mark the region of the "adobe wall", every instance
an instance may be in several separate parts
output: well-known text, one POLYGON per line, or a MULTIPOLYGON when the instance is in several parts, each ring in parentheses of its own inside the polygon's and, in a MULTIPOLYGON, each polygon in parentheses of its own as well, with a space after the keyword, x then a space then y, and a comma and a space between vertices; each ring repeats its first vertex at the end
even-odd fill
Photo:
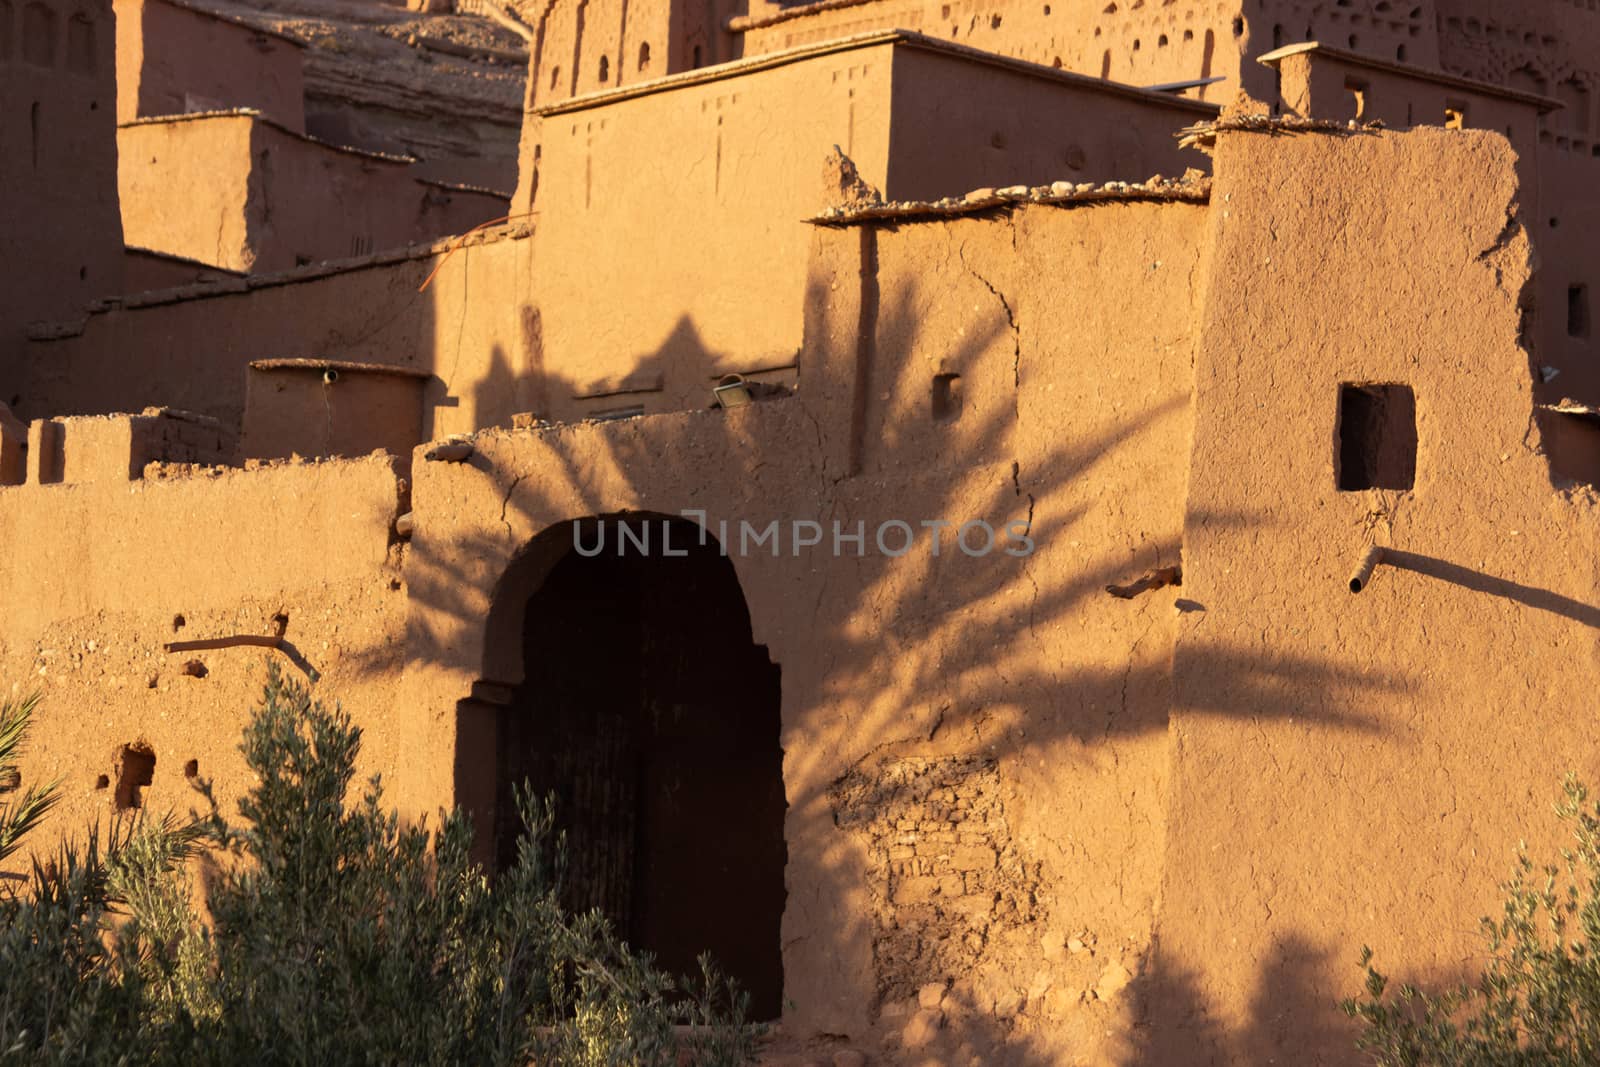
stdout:
POLYGON ((905 35, 880 35, 752 62, 713 74, 693 75, 533 113, 523 141, 523 180, 512 210, 536 210, 533 298, 546 365, 582 360, 591 379, 608 380, 687 362, 702 367, 707 385, 722 373, 793 367, 800 341, 807 233, 799 221, 822 207, 811 177, 836 145, 855 163, 862 178, 892 200, 959 195, 977 186, 1119 177, 1138 179, 1206 163, 1199 153, 1178 153, 1172 134, 1213 112, 1199 105, 1025 68, 905 35), (595 293, 610 294, 607 315, 593 314, 595 293), (668 173, 640 160, 677 161, 668 173))
POLYGON ((32 341, 19 386, 21 415, 104 413, 160 403, 209 414, 236 428, 243 422, 247 364, 258 359, 317 357, 384 363, 430 372, 435 376, 425 394, 425 434, 437 437, 508 422, 513 412, 531 410, 527 381, 533 368, 526 294, 532 288, 527 231, 478 236, 465 242, 384 254, 340 269, 322 268, 129 297, 105 303, 78 322, 64 323, 49 339, 32 341), (437 267, 437 275, 424 293, 418 290, 437 267))
MULTIPOLYGON (((83 316, 36 332, 14 386, 19 416, 97 414, 161 404, 202 412, 236 428, 244 421, 247 367, 254 360, 291 358, 336 359, 388 365, 429 375, 423 389, 423 438, 430 439, 511 424, 514 414, 533 413, 550 420, 580 419, 636 406, 651 414, 709 404, 716 371, 692 348, 680 358, 652 358, 620 375, 594 368, 581 348, 550 351, 543 344, 532 243, 523 227, 497 230, 332 266, 202 284, 101 302, 83 316)), ((770 381, 794 381, 792 358, 788 366, 760 376, 770 381)), ((301 451, 308 455, 323 438, 319 432, 301 451)), ((312 414, 327 417, 316 395, 312 414)))
POLYGON ((272 272, 310 263, 356 256, 465 231, 506 213, 506 200, 491 193, 418 181, 405 160, 342 149, 304 138, 248 111, 132 123, 118 129, 119 149, 130 163, 120 169, 121 204, 128 243, 238 271, 272 272))
MULTIPOLYGON (((798 393, 733 409, 479 434, 467 463, 417 462, 412 493, 416 526, 406 561, 411 607, 404 706, 434 709, 424 778, 437 778, 473 739, 449 712, 478 691, 520 682, 516 631, 493 630, 492 611, 520 626, 523 590, 496 588, 516 554, 542 531, 580 516, 698 509, 719 541, 736 541, 739 520, 865 523, 868 534, 884 520, 1021 523, 1038 541, 1033 557, 930 555, 926 530, 906 557, 805 552, 733 549, 755 635, 781 669, 788 898, 783 924, 787 1038, 833 1034, 896 1063, 917 1054, 997 1062, 1002 1045, 1025 1062, 1106 1058, 1125 1045, 1137 1012, 1126 988, 1152 933, 1165 837, 1168 681, 1176 589, 1118 601, 1103 590, 1178 561, 1188 444, 1191 346, 1206 211, 1190 203, 1023 208, 1008 216, 814 232, 798 393), (953 982, 941 1008, 918 1008, 919 986, 953 982), (959 377, 952 403, 935 408, 936 378, 959 377), (952 804, 973 811, 965 830, 945 825, 952 804)), ((482 801, 486 766, 457 764, 458 799, 482 801)))
POLYGON ((137 118, 244 108, 255 108, 296 132, 305 132, 304 89, 301 48, 294 40, 169 0, 116 0, 118 89, 117 120, 123 124, 137 118))
POLYGON ((238 272, 224 271, 193 260, 129 246, 125 247, 123 261, 123 279, 126 292, 139 293, 186 286, 207 282, 216 282, 241 277, 238 272))
POLYGON ((302 139, 269 123, 257 122, 253 129, 250 159, 254 160, 247 211, 257 271, 281 270, 304 263, 338 259, 462 233, 507 214, 507 199, 494 193, 421 181, 406 167, 389 160, 302 139))
POLYGON ((0 203, 0 262, 27 266, 10 272, 0 291, 0 393, 0 403, 16 395, 10 379, 26 322, 60 316, 91 298, 120 290, 122 241, 116 194, 114 43, 110 4, 97 0, 8 0, 0 4, 0 187, 7 193, 0 203))
POLYGON ((1017 67, 983 64, 967 53, 906 47, 896 49, 893 67, 889 167, 883 194, 890 199, 933 200, 986 185, 1047 184, 1059 180, 1099 182, 1145 179, 1156 173, 1174 176, 1209 165, 1203 155, 1178 148, 1176 131, 1210 117, 1206 111, 1153 93, 1119 92, 1117 87, 1017 67))
POLYGON ((251 141, 254 120, 247 112, 173 122, 149 121, 118 127, 115 137, 120 160, 117 177, 123 230, 126 243, 231 271, 246 272, 253 266, 252 241, 245 210, 252 162, 251 141))
POLYGON ((1200 327, 1182 594, 1196 606, 1181 617, 1174 660, 1173 764, 1160 938, 1151 977, 1156 1047, 1174 1062, 1355 1062, 1351 1030, 1331 1004, 1360 987, 1355 953, 1366 943, 1395 979, 1443 983, 1475 969, 1483 951, 1474 919, 1496 911, 1519 837, 1545 855, 1559 840, 1549 807, 1567 770, 1592 780, 1600 767, 1588 723, 1600 599, 1593 546, 1600 520, 1589 490, 1555 491, 1534 422, 1531 366, 1518 331, 1540 226, 1519 210, 1515 158, 1501 135, 1421 129, 1350 137, 1221 135, 1213 194, 1211 282, 1200 327), (1340 383, 1401 383, 1415 392, 1415 489, 1339 491, 1340 383), (1379 569, 1359 597, 1347 585, 1369 542, 1403 553, 1379 569))
POLYGON ((287 458, 291 456, 361 455, 379 449, 399 458, 404 468, 409 469, 412 450, 425 439, 423 395, 429 375, 420 371, 402 372, 391 366, 322 360, 286 359, 252 362, 247 377, 245 414, 240 443, 241 455, 253 458, 287 458))
POLYGON ((1591 153, 1596 136, 1594 98, 1600 73, 1593 56, 1600 39, 1600 25, 1593 12, 1567 0, 1525 0, 1516 4, 1493 3, 1488 0, 1437 0, 1441 65, 1445 70, 1558 98, 1568 106, 1556 116, 1550 130, 1551 144, 1559 137, 1583 143, 1562 145, 1578 152, 1591 153))
MULTIPOLYGON (((48 834, 79 834, 96 819, 104 827, 115 810, 121 748, 146 747, 157 763, 141 801, 151 811, 184 813, 201 802, 187 787, 185 763, 214 781, 228 810, 247 785, 240 732, 259 696, 267 657, 275 657, 290 676, 318 671, 322 693, 335 696, 367 730, 362 763, 370 771, 405 764, 412 736, 393 700, 403 660, 404 588, 389 529, 398 507, 393 460, 367 458, 348 462, 284 465, 252 471, 154 465, 134 478, 0 488, 0 602, 6 603, 6 625, 0 629, 0 672, 10 692, 43 694, 22 768, 28 782, 62 775, 62 803, 51 815, 48 834), (275 634, 281 629, 292 655, 257 646, 167 653, 167 642, 275 634)), ((68 441, 84 426, 67 423, 68 441)))
POLYGON ((1227 82, 1188 91, 1198 100, 1227 101, 1242 87, 1261 99, 1272 99, 1272 76, 1255 65, 1254 58, 1293 42, 1320 40, 1375 56, 1425 65, 1437 65, 1438 51, 1432 2, 1388 4, 1373 0, 1331 4, 1309 0, 1270 0, 1254 3, 1189 0, 1160 4, 1015 3, 1008 0, 969 0, 957 3, 898 0, 870 0, 861 4, 751 5, 749 17, 734 19, 733 27, 742 37, 743 55, 751 56, 839 36, 898 26, 1007 56, 1133 85, 1152 85, 1225 76, 1227 82))
POLYGON ((650 3, 592 0, 576 3, 559 0, 540 0, 518 5, 523 21, 533 28, 526 102, 532 107, 546 107, 577 96, 606 91, 663 76, 740 59, 738 39, 724 28, 727 20, 740 12, 736 0, 712 0, 708 3, 686 4, 660 0, 650 3))
MULTIPOLYGON (((1593 356, 1596 257, 1589 236, 1595 224, 1592 190, 1600 166, 1583 139, 1571 135, 1574 128, 1587 126, 1580 106, 1511 89, 1408 67, 1378 63, 1318 46, 1311 51, 1288 49, 1264 58, 1279 71, 1283 113, 1323 119, 1381 121, 1393 128, 1444 124, 1448 114, 1465 126, 1505 133, 1516 155, 1519 180, 1517 207, 1530 222, 1538 249, 1538 266, 1531 285, 1524 340, 1537 373, 1534 393, 1541 405, 1592 408, 1600 401, 1600 371, 1593 356)), ((1563 415, 1545 411, 1539 418, 1557 475, 1596 484, 1594 420, 1586 413, 1563 415)))

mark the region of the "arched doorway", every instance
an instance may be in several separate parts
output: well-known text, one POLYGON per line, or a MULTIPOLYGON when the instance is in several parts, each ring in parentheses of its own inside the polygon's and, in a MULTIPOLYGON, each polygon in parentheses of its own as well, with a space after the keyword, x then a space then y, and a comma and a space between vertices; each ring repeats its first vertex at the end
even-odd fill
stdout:
POLYGON ((490 627, 520 623, 522 675, 501 718, 495 834, 497 862, 510 863, 519 829, 511 789, 526 778, 540 795, 556 795, 558 824, 568 835, 567 903, 574 908, 600 907, 630 944, 651 951, 670 974, 697 973, 696 957, 705 950, 751 994, 754 1016, 770 1020, 781 1015, 782 978, 780 925, 785 896, 784 796, 779 728, 779 673, 763 646, 753 645, 749 615, 732 563, 701 527, 680 518, 634 513, 560 523, 535 539, 500 583, 490 627))

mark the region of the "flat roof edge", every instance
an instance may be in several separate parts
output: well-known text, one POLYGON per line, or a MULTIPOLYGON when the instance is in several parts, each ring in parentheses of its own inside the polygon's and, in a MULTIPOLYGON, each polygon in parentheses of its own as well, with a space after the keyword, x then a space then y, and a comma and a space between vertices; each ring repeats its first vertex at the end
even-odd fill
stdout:
POLYGON ((339 153, 370 160, 400 165, 410 165, 419 162, 415 157, 396 155, 331 143, 292 128, 254 108, 234 108, 218 110, 138 117, 117 124, 118 129, 166 125, 175 125, 192 122, 242 118, 272 129, 295 140, 339 153))
POLYGON ((208 282, 125 294, 89 302, 77 317, 27 322, 24 327, 24 338, 37 343, 65 340, 80 335, 94 317, 111 312, 133 310, 235 296, 258 290, 314 282, 328 277, 386 267, 409 261, 418 261, 488 244, 525 239, 533 233, 533 225, 526 223, 507 223, 429 242, 374 252, 365 256, 323 261, 272 273, 239 276, 208 282))
POLYGON ((417 380, 427 380, 434 376, 432 372, 402 365, 330 359, 319 357, 258 358, 247 363, 250 369, 262 371, 326 371, 330 370, 346 373, 399 377, 417 380))
POLYGON ((884 29, 847 36, 665 76, 628 87, 580 95, 561 102, 533 109, 530 113, 540 117, 574 113, 638 97, 724 80, 836 53, 886 45, 900 45, 962 59, 1032 77, 1150 103, 1160 107, 1208 115, 1220 114, 1220 106, 1032 63, 902 29, 884 29))
POLYGON ((1391 61, 1312 41, 1283 47, 1258 57, 1257 63, 1271 67, 1291 56, 1305 54, 1321 54, 1340 61, 1481 94, 1535 106, 1543 113, 1566 107, 1559 100, 1453 74, 1440 70, 1391 61))

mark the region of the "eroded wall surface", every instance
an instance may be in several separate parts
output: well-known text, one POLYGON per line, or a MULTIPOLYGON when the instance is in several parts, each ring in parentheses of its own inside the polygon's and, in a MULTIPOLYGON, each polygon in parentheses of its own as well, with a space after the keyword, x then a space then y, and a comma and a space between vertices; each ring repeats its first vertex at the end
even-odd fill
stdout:
POLYGON ((1212 218, 1213 264, 1197 359, 1194 438, 1185 525, 1185 599, 1174 662, 1173 766, 1159 951, 1153 971, 1154 1046, 1173 1062, 1209 1055, 1217 1062, 1352 1062, 1352 1030, 1330 1004, 1360 988, 1355 953, 1366 943, 1395 978, 1440 983, 1476 972, 1482 948, 1473 919, 1494 912, 1520 837, 1545 850, 1558 844, 1550 807, 1566 771, 1592 778, 1597 768, 1584 695, 1596 682, 1595 508, 1588 490, 1556 491, 1539 443, 1529 358, 1519 331, 1539 222, 1519 211, 1515 158, 1501 135, 1419 129, 1410 133, 1286 139, 1224 134, 1218 151, 1212 218), (1341 447, 1342 384, 1407 386, 1414 397, 1415 488, 1339 489, 1353 456, 1341 447), (1392 553, 1357 597, 1348 579, 1372 542, 1392 553))
MULTIPOLYGON (((1205 209, 1185 204, 1112 205, 1077 209, 1027 208, 1013 218, 823 231, 815 237, 798 393, 733 409, 479 435, 468 462, 415 465, 415 530, 407 563, 411 608, 405 704, 442 709, 520 682, 526 666, 515 651, 527 589, 500 583, 523 546, 573 518, 630 510, 672 516, 691 508, 731 551, 755 633, 781 671, 788 872, 783 934, 787 1032, 832 1033, 889 1057, 940 1056, 1108 1057, 1127 1045, 1135 1013, 1126 991, 1152 933, 1165 837, 1168 681, 1174 589, 1136 602, 1109 598, 1103 588, 1177 561, 1184 493, 1193 316, 1205 209), (739 522, 864 523, 867 547, 800 551, 744 545, 739 522), (1037 554, 970 556, 956 546, 956 527, 975 518, 1032 532, 1037 554), (893 519, 917 528, 917 548, 898 558, 877 550, 873 530, 893 519), (937 558, 922 521, 952 522, 937 558), (936 404, 937 381, 954 377, 956 399, 936 404), (1064 285, 1075 264, 1094 261, 1100 269, 1064 285)), ((443 715, 427 751, 436 777, 468 742, 443 715)), ((463 798, 482 797, 482 763, 455 770, 463 798)))
POLYGON ((136 802, 155 813, 204 806, 188 787, 191 773, 212 779, 228 808, 248 785, 239 734, 259 696, 268 656, 301 681, 312 670, 367 730, 364 764, 373 770, 403 764, 409 740, 393 699, 403 665, 404 590, 390 535, 398 501, 393 460, 379 457, 347 462, 288 465, 250 471, 153 464, 134 477, 0 488, 0 598, 8 607, 0 636, 0 672, 10 692, 42 694, 23 769, 30 781, 62 776, 62 804, 51 814, 50 833, 75 834, 136 802), (287 651, 253 647, 167 652, 167 643, 282 632, 287 651), (139 788, 139 755, 155 757, 148 784, 139 788))

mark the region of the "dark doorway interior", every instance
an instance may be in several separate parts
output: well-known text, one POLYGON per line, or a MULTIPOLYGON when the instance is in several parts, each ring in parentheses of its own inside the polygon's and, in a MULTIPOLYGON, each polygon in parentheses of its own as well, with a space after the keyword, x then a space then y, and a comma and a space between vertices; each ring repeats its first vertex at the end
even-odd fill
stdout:
POLYGON ((754 1017, 773 1020, 781 1014, 782 979, 780 925, 785 896, 784 798, 779 730, 780 673, 763 646, 753 645, 748 611, 730 559, 693 523, 654 515, 590 519, 575 528, 587 552, 604 530, 604 551, 589 558, 572 549, 573 523, 545 534, 567 542, 542 583, 528 600, 523 625, 524 680, 507 712, 501 749, 496 847, 502 866, 513 858, 518 829, 510 787, 526 778, 540 795, 555 794, 558 822, 568 837, 567 903, 576 909, 601 908, 631 945, 649 950, 670 974, 697 973, 696 957, 705 950, 751 994, 754 1017), (618 525, 649 536, 651 552, 641 552, 633 541, 618 555, 618 525), (672 523, 671 548, 684 556, 665 556, 660 539, 666 523, 672 523))

